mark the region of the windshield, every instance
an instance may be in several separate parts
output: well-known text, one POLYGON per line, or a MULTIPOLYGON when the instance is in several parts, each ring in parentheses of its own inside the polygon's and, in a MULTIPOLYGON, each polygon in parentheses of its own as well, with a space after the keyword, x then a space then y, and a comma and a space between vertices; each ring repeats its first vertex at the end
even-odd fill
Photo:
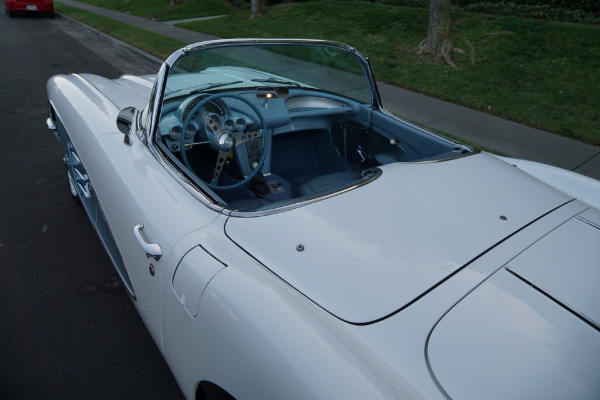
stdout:
POLYGON ((361 187, 379 178, 384 167, 394 163, 442 160, 463 154, 464 147, 394 117, 380 108, 373 76, 366 59, 350 46, 324 41, 269 39, 233 39, 201 43, 179 50, 168 59, 157 81, 162 91, 153 141, 181 176, 210 197, 208 203, 242 213, 267 213, 273 210, 286 210, 361 187))
POLYGON ((165 93, 166 98, 229 86, 231 88, 250 88, 264 86, 284 86, 319 90, 347 97, 365 104, 371 104, 372 96, 368 78, 359 58, 351 52, 343 48, 332 47, 325 45, 274 45, 254 46, 239 44, 191 52, 177 60, 171 70, 165 93))

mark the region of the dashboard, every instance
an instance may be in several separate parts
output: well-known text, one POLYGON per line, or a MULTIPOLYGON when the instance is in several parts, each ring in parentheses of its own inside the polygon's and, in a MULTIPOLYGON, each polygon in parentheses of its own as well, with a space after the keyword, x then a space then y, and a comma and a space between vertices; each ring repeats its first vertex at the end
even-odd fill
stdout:
MULTIPOLYGON (((168 100, 163 104, 161 121, 159 123, 159 136, 171 152, 181 152, 181 135, 185 136, 183 142, 187 149, 198 143, 210 142, 210 137, 206 131, 206 116, 210 115, 228 133, 260 130, 260 122, 256 112, 243 102, 226 96, 208 101, 193 117, 189 115, 190 111, 209 96, 209 92, 182 97, 178 97, 168 100), (183 133, 184 122, 190 116, 187 127, 183 133)), ((276 98, 267 100, 257 99, 255 91, 234 91, 231 96, 241 96, 256 104, 267 126, 273 135, 277 135, 307 129, 331 128, 331 116, 340 115, 359 114, 359 105, 334 95, 306 90, 296 90, 294 94, 287 98, 276 98)), ((247 146, 250 162, 260 155, 261 147, 261 140, 253 140, 247 146)), ((217 150, 214 142, 212 147, 217 150)))
POLYGON ((274 182, 281 186, 267 188, 269 193, 261 193, 256 196, 299 197, 301 185, 312 177, 348 169, 364 171, 382 165, 400 161, 414 161, 456 157, 463 149, 446 140, 439 138, 380 112, 373 112, 373 108, 335 94, 303 88, 293 88, 285 96, 277 97, 264 96, 265 88, 260 91, 245 88, 214 93, 203 92, 169 99, 163 104, 156 138, 173 162, 183 169, 192 172, 193 178, 207 183, 209 187, 219 192, 225 202, 234 201, 246 197, 257 188, 256 182, 268 176, 267 186, 274 182))

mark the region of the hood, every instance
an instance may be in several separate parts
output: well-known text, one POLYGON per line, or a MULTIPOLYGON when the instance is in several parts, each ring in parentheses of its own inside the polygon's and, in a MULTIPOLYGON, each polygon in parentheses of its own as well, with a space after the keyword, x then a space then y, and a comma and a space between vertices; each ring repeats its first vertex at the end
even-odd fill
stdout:
POLYGON ((397 163, 383 166, 380 179, 333 197, 280 213, 251 218, 230 217, 226 225, 226 233, 235 243, 257 259, 273 272, 321 307, 344 321, 355 323, 369 323, 386 317, 407 305, 467 264, 515 232, 572 199, 509 165, 489 155, 482 153, 448 161, 431 163, 397 163))
POLYGON ((124 75, 117 79, 108 79, 97 75, 89 74, 80 74, 79 76, 89 83, 101 93, 120 110, 126 107, 132 106, 139 110, 145 108, 148 103, 150 95, 156 76, 152 75, 140 76, 124 75))
POLYGON ((600 399, 600 292, 597 287, 600 280, 600 211, 590 209, 553 230, 511 261, 468 295, 446 314, 432 332, 427 349, 431 370, 437 380, 451 398, 470 399, 513 399, 528 398, 563 399, 567 398, 588 399, 600 399))

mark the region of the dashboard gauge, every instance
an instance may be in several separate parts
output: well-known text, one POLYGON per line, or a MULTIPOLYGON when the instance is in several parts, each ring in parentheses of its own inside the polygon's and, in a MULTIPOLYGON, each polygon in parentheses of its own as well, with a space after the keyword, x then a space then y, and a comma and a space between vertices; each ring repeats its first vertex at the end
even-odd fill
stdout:
POLYGON ((182 130, 183 129, 179 126, 173 126, 170 130, 169 135, 172 140, 179 140, 181 136, 182 130))
POLYGON ((222 123, 222 127, 224 131, 229 133, 233 132, 234 128, 235 128, 235 124, 234 120, 230 117, 227 117, 223 119, 222 123))
POLYGON ((222 102, 218 101, 208 101, 210 102, 206 103, 205 108, 208 112, 215 113, 221 116, 224 116, 228 114, 228 112, 222 102))
POLYGON ((219 115, 212 113, 205 117, 204 119, 206 124, 206 128, 211 132, 217 132, 222 125, 222 119, 219 115))
POLYGON ((234 130, 236 131, 243 132, 246 128, 246 121, 242 118, 237 118, 235 121, 235 125, 234 130))
POLYGON ((187 139, 193 138, 196 134, 198 130, 198 126, 196 122, 195 121, 191 121, 186 128, 185 137, 187 139))
MULTIPOLYGON (((207 112, 216 114, 220 116, 224 116, 228 114, 228 110, 226 105, 218 99, 216 100, 210 101, 203 105, 203 110, 207 112)), ((206 95, 202 95, 196 97, 188 103, 182 113, 182 121, 185 121, 188 116, 189 112, 197 105, 207 97, 206 95)), ((197 111, 202 112, 202 109, 197 111)))

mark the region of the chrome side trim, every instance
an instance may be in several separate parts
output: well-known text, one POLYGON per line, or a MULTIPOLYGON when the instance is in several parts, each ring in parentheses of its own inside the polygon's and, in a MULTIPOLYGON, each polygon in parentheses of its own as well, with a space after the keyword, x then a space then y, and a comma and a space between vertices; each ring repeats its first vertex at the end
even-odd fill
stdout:
POLYGON ((479 152, 472 147, 459 142, 427 129, 422 126, 413 123, 405 119, 390 112, 383 108, 378 109, 385 115, 403 123, 426 134, 433 136, 454 146, 458 150, 464 151, 470 153, 474 153, 479 152))
MULTIPOLYGON (((85 211, 86 215, 111 261, 127 292, 135 302, 137 297, 131 281, 124 265, 120 249, 115 240, 112 232, 108 224, 102 207, 99 201, 93 192, 93 186, 84 170, 85 182, 87 190, 88 198, 94 197, 96 201, 97 218, 93 220, 90 215, 90 211, 82 200, 82 206, 85 211)), ((76 152, 75 146, 72 142, 67 128, 62 122, 60 111, 52 105, 56 123, 64 130, 65 135, 61 142, 61 147, 63 147, 63 162, 67 168, 78 172, 81 176, 81 172, 75 167, 84 168, 76 152)))
POLYGON ((248 218, 264 216, 279 213, 300 207, 333 197, 347 192, 362 186, 373 181, 383 174, 379 168, 376 168, 371 176, 367 177, 363 180, 346 188, 323 195, 293 203, 265 210, 245 212, 232 210, 229 215, 233 217, 241 217, 248 218))
POLYGON ((599 230, 600 230, 600 225, 597 224, 587 219, 580 216, 577 216, 576 219, 599 230))
POLYGON ((46 121, 46 122, 48 129, 52 130, 56 130, 57 128, 53 121, 52 121, 50 117, 48 117, 46 121))
POLYGON ((188 178, 171 163, 153 143, 149 142, 147 147, 157 160, 174 179, 180 184, 193 196, 211 209, 220 213, 228 213, 228 210, 223 205, 219 205, 216 199, 213 199, 205 195, 197 188, 195 184, 191 183, 188 178))
POLYGON ((539 292, 543 294, 559 305, 579 318, 585 322, 598 331, 600 331, 600 324, 589 317, 571 305, 536 283, 530 280, 507 266, 505 269, 510 273, 539 292))
POLYGON ((224 206, 219 206, 218 201, 204 194, 180 171, 173 165, 156 145, 155 140, 157 133, 165 86, 170 67, 183 53, 182 48, 171 55, 167 61, 162 65, 157 75, 156 81, 150 97, 148 113, 146 121, 141 121, 142 113, 139 113, 136 124, 136 134, 142 145, 146 145, 159 164, 163 166, 167 172, 191 194, 209 208, 220 213, 224 210, 224 206), (144 127, 140 126, 145 123, 144 127))
POLYGON ((222 212, 224 208, 217 205, 217 200, 210 197, 204 194, 180 171, 172 163, 155 144, 162 106, 167 77, 170 71, 170 67, 175 60, 184 52, 180 49, 169 58, 161 67, 157 75, 156 81, 150 97, 148 108, 146 121, 141 121, 143 112, 139 114, 136 133, 140 142, 148 148, 158 162, 192 195, 210 208, 218 212, 222 212), (174 57, 177 53, 178 57, 174 57))

